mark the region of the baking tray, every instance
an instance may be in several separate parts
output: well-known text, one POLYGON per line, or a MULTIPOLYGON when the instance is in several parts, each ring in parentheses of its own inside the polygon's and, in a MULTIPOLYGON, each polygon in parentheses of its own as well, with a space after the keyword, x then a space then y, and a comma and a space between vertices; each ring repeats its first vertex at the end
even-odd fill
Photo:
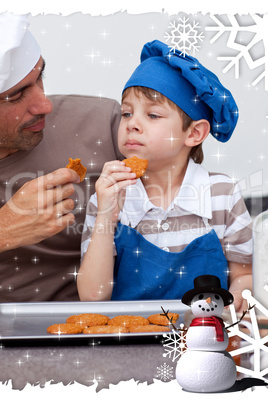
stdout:
POLYGON ((162 339, 163 332, 139 333, 113 334, 88 334, 56 335, 47 333, 47 327, 53 324, 65 322, 70 315, 86 313, 98 313, 106 315, 111 318, 117 315, 127 314, 128 315, 139 315, 147 317, 152 314, 162 313, 161 306, 166 311, 174 312, 179 314, 179 319, 176 323, 177 328, 183 321, 184 313, 189 308, 177 300, 159 300, 149 301, 129 301, 77 302, 50 302, 28 303, 4 303, 0 304, 0 342, 13 341, 17 342, 26 341, 69 341, 73 342, 84 341, 88 341, 102 343, 106 340, 121 341, 149 341, 162 339))

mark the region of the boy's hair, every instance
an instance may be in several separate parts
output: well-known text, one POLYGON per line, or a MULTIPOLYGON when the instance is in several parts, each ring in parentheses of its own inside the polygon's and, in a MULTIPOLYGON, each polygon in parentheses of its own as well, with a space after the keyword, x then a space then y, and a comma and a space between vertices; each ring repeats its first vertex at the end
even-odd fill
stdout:
MULTIPOLYGON (((157 102, 162 103, 166 100, 171 107, 177 110, 182 119, 183 125, 182 129, 185 131, 187 130, 193 121, 193 119, 187 114, 178 106, 173 102, 169 99, 160 93, 152 89, 145 87, 138 86, 134 87, 130 87, 126 89, 123 93, 122 97, 122 101, 123 101, 132 88, 137 96, 141 93, 150 100, 157 102)), ((201 164, 204 157, 202 147, 202 143, 198 145, 193 147, 189 153, 188 157, 193 159, 195 163, 201 164)))

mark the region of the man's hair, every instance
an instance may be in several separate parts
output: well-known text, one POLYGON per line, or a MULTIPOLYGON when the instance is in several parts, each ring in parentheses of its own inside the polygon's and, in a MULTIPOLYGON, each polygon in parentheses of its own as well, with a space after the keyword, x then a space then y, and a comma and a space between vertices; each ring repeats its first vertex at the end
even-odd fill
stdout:
MULTIPOLYGON (((189 115, 185 113, 182 109, 169 99, 157 91, 146 87, 137 86, 135 87, 131 87, 126 89, 123 93, 122 98, 122 102, 128 94, 131 88, 133 88, 135 93, 138 97, 141 92, 146 98, 152 101, 162 103, 166 100, 173 109, 177 110, 182 119, 183 125, 182 129, 185 131, 189 128, 193 120, 189 115)), ((189 153, 188 157, 193 159, 197 163, 201 164, 204 157, 202 147, 202 143, 193 147, 189 153)))

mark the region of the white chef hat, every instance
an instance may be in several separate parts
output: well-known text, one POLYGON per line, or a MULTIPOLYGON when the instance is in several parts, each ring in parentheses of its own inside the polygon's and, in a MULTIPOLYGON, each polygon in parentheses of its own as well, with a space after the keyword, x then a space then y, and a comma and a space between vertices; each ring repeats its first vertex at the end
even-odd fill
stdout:
POLYGON ((3 93, 17 84, 30 73, 30 72, 37 63, 41 55, 41 49, 33 36, 28 29, 29 24, 27 15, 18 15, 10 13, 2 13, 0 16, 0 93, 3 93))

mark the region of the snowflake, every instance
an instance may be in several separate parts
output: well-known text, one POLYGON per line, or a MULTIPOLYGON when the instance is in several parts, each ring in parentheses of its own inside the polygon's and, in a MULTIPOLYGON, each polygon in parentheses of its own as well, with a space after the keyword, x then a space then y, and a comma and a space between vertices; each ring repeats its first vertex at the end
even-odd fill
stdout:
MULTIPOLYGON (((262 71, 256 79, 252 82, 252 86, 257 85, 263 78, 265 81, 265 90, 268 90, 268 81, 267 70, 268 60, 265 54, 268 50, 267 23, 268 15, 265 14, 262 16, 255 14, 251 16, 250 15, 252 23, 245 24, 246 19, 241 17, 243 21, 239 24, 238 16, 228 16, 229 22, 228 26, 223 23, 215 16, 210 16, 218 26, 206 27, 206 31, 219 31, 213 37, 209 43, 213 43, 219 39, 224 34, 229 33, 227 44, 227 47, 237 52, 235 55, 220 57, 216 58, 219 60, 223 60, 228 62, 227 66, 223 69, 223 73, 225 73, 234 67, 235 75, 235 79, 239 78, 240 63, 243 59, 251 70, 262 67, 262 71)), ((243 16, 247 18, 249 16, 243 16)))
POLYGON ((166 36, 164 38, 171 43, 171 50, 175 51, 175 49, 179 50, 183 56, 190 53, 193 49, 193 54, 201 47, 197 45, 199 41, 203 41, 204 36, 202 31, 199 35, 196 29, 199 28, 199 23, 194 21, 192 26, 188 21, 190 20, 183 17, 178 20, 182 22, 178 22, 176 26, 176 21, 170 23, 169 28, 171 28, 171 33, 166 32, 166 36))
POLYGON ((181 330, 175 331, 173 328, 172 332, 168 333, 164 333, 163 336, 165 339, 163 345, 166 353, 163 354, 163 357, 167 357, 172 358, 173 363, 176 359, 177 359, 185 352, 186 348, 186 331, 183 331, 183 323, 181 326, 181 330))
MULTIPOLYGON (((230 352, 231 356, 236 356, 241 355, 244 353, 253 352, 253 369, 244 368, 237 365, 237 370, 241 373, 261 379, 265 381, 265 377, 268 373, 268 367, 261 369, 261 355, 267 353, 268 353, 268 346, 264 345, 268 342, 268 335, 261 338, 260 332, 257 321, 256 312, 256 308, 264 315, 262 316, 268 317, 268 310, 257 301, 251 294, 250 290, 245 290, 242 295, 247 301, 248 305, 255 305, 249 312, 253 331, 253 337, 250 336, 239 330, 239 325, 234 326, 229 329, 229 338, 230 338, 236 335, 248 342, 248 345, 234 350, 230 352)), ((236 313, 233 305, 230 306, 231 315, 233 323, 237 321, 236 313)))
POLYGON ((157 373, 156 377, 161 377, 159 378, 163 381, 167 381, 170 380, 173 376, 173 367, 170 366, 165 363, 159 367, 157 367, 157 373))

